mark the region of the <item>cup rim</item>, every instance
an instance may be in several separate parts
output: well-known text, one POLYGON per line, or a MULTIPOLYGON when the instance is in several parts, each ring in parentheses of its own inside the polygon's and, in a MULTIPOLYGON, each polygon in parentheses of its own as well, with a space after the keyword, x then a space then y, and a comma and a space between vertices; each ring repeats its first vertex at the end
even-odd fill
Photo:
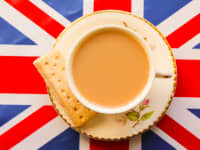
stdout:
POLYGON ((74 45, 69 51, 69 53, 67 57, 66 70, 67 79, 69 87, 76 98, 84 105, 94 111, 105 114, 115 114, 125 112, 135 107, 141 102, 143 101, 145 97, 148 93, 151 87, 153 80, 155 76, 155 72, 154 72, 152 56, 150 48, 144 40, 138 33, 133 30, 123 26, 117 25, 100 25, 98 26, 93 28, 81 36, 74 45), (77 49, 77 48, 82 42, 85 38, 98 31, 98 30, 102 30, 107 28, 113 28, 125 31, 126 32, 135 38, 143 47, 147 55, 149 63, 149 76, 146 84, 142 91, 133 99, 127 104, 117 107, 107 107, 96 104, 93 103, 88 101, 77 89, 72 76, 72 66, 73 58, 77 49))

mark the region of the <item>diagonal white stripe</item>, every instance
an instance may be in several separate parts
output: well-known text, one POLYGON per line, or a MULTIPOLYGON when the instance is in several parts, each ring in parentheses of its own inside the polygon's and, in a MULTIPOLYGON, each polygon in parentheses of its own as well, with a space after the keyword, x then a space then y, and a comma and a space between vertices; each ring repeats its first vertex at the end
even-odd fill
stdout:
POLYGON ((54 38, 52 37, 35 24, 19 12, 11 6, 4 1, 0 1, 0 16, 3 18, 17 29, 28 37, 35 42, 40 46, 43 45, 45 48, 45 45, 49 45, 53 44, 54 40, 54 38), (17 20, 19 21, 16 21, 17 20))
POLYGON ((132 0, 131 3, 131 5, 132 13, 142 17, 144 17, 144 0, 132 0))
POLYGON ((85 15, 93 12, 94 8, 94 0, 83 0, 83 15, 85 15))
POLYGON ((190 132, 194 135, 200 139, 200 119, 194 115, 189 111, 186 109, 190 108, 189 105, 192 104, 196 104, 196 107, 199 108, 200 108, 200 102, 199 100, 200 98, 177 98, 175 97, 167 112, 167 114, 175 120, 184 127, 190 132))
POLYGON ((58 135, 68 128, 68 126, 60 117, 56 117, 56 118, 52 120, 45 125, 43 126, 32 134, 26 138, 21 142, 12 148, 12 150, 35 150, 39 148, 52 139, 56 136, 58 135))
POLYGON ((196 49, 192 49, 192 47, 193 47, 200 42, 200 34, 199 34, 190 40, 180 48, 176 49, 174 47, 173 52, 176 59, 183 59, 188 60, 186 59, 192 60, 190 59, 195 60, 200 60, 200 51, 196 49))
POLYGON ((175 13, 171 16, 169 17, 158 25, 157 28, 166 36, 173 32, 174 31, 187 22, 192 18, 198 14, 199 14, 200 5, 200 1, 198 0, 194 0, 192 1, 182 8, 175 13))
POLYGON ((172 138, 170 137, 164 132, 160 129, 158 127, 154 126, 154 127, 150 129, 157 134, 159 136, 165 141, 175 148, 175 149, 180 150, 186 150, 183 146, 178 143, 172 138))
POLYGON ((35 106, 31 106, 21 113, 12 119, 2 126, 0 128, 0 135, 7 131, 8 130, 13 127, 20 122, 33 113, 41 107, 36 105, 35 106))
POLYGON ((44 12, 53 18, 64 26, 66 27, 67 26, 70 24, 70 21, 60 14, 55 10, 41 0, 30 0, 30 1, 44 12))
POLYGON ((192 48, 200 42, 200 33, 198 34, 194 37, 188 41, 183 45, 179 48, 181 49, 182 47, 184 49, 188 48, 192 48))
POLYGON ((196 49, 191 49, 200 42, 200 34, 197 35, 182 46, 181 47, 177 49, 175 48, 173 49, 173 53, 176 59, 183 59, 188 60, 186 59, 192 60, 190 59, 195 60, 200 60, 200 51, 196 49))

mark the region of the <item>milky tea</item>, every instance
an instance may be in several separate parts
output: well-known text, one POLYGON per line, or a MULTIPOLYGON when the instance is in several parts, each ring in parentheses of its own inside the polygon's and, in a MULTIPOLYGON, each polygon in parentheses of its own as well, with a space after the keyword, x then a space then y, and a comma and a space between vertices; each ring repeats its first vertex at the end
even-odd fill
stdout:
POLYGON ((139 95, 139 94, 144 88, 148 81, 150 66, 147 54, 142 45, 130 34, 122 30, 116 29, 104 29, 94 33, 90 35, 80 43, 76 50, 72 63, 72 76, 76 87, 82 96, 90 102, 103 106, 108 107, 118 107, 126 105, 135 98, 139 95))

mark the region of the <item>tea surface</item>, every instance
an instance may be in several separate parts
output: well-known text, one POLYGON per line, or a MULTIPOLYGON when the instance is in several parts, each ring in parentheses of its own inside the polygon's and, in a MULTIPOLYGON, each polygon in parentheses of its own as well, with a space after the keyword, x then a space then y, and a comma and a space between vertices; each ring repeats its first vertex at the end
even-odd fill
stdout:
POLYGON ((91 35, 83 42, 79 46, 76 51, 72 64, 72 75, 76 86, 79 91, 88 101, 102 106, 109 107, 118 107, 124 105, 128 103, 138 95, 142 90, 147 82, 149 74, 149 63, 147 55, 143 48, 137 40, 127 33, 116 29, 111 30, 105 30, 95 33, 91 35))

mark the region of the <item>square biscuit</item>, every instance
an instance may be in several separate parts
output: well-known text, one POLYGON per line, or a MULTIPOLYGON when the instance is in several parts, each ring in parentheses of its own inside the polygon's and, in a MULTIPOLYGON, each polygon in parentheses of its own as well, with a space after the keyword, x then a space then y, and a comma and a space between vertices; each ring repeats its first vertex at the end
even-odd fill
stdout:
POLYGON ((64 113, 68 119, 67 121, 74 127, 79 127, 81 126, 93 117, 95 116, 96 112, 93 111, 89 109, 79 102, 78 100, 73 94, 71 90, 68 85, 66 71, 66 62, 60 51, 54 50, 56 51, 51 51, 47 54, 46 55, 41 57, 34 61, 34 64, 44 79, 48 87, 51 94, 51 98, 55 101, 59 103, 65 110, 64 113))

